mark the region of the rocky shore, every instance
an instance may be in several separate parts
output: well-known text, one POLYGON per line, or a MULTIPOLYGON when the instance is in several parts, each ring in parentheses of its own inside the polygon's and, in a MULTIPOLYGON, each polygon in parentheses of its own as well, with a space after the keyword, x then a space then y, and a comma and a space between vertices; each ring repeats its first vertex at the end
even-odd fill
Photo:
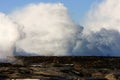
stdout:
MULTIPOLYGON (((16 62, 12 64, 8 63, 1 63, 0 66, 0 80, 23 79, 31 79, 48 80, 120 80, 120 74, 119 63, 115 63, 119 61, 120 61, 119 58, 104 58, 98 59, 100 58, 88 57, 83 59, 86 61, 77 61, 78 57, 75 58, 71 57, 66 58, 62 57, 60 57, 60 59, 57 57, 52 58, 48 57, 40 57, 41 60, 43 59, 45 61, 40 61, 38 60, 40 59, 36 58, 38 61, 35 61, 33 58, 29 59, 27 58, 21 59, 22 62, 17 61, 20 63, 18 63, 16 62), (105 63, 105 60, 107 60, 110 62, 105 63), (67 60, 63 62, 60 61, 63 60, 67 60), (31 64, 31 59, 32 59, 33 62, 31 64), (100 64, 98 66, 98 63, 102 63, 100 64), (24 60, 27 62, 23 62, 24 60)), ((78 58, 82 59, 81 57, 78 58)))

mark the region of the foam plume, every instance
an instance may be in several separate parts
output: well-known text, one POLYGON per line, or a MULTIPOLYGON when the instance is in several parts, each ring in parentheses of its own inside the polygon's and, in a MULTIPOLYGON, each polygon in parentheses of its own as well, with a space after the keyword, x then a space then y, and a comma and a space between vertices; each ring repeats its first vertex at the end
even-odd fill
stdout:
POLYGON ((120 2, 119 0, 114 1, 110 0, 104 0, 99 4, 95 5, 96 8, 92 8, 87 15, 84 22, 85 27, 82 27, 78 25, 72 21, 66 7, 63 4, 59 3, 54 4, 50 3, 31 4, 25 7, 20 10, 15 11, 12 13, 8 15, 6 15, 2 13, 0 13, 0 60, 6 60, 8 55, 9 56, 17 56, 15 55, 29 56, 75 56, 73 55, 80 56, 120 56, 119 51, 120 53, 120 30, 119 26, 120 26, 119 20, 120 21, 119 11, 120 5, 119 6, 120 2))
POLYGON ((118 30, 120 33, 120 14, 119 16, 120 12, 119 10, 120 8, 120 0, 112 1, 114 0, 104 0, 100 3, 95 4, 97 5, 93 5, 93 6, 90 10, 85 18, 85 24, 83 25, 87 26, 87 29, 94 31, 98 31, 103 28, 107 29, 111 29, 118 30))
POLYGON ((102 28, 101 30, 96 32, 92 32, 86 35, 83 34, 82 37, 82 39, 81 45, 78 49, 80 50, 77 50, 79 55, 80 52, 80 55, 91 56, 120 56, 119 51, 120 53, 120 41, 119 43, 120 37, 120 33, 116 30, 112 30, 114 29, 109 30, 102 28), (84 54, 81 54, 82 53, 84 54))
POLYGON ((78 34, 81 30, 80 26, 78 26, 73 22, 69 16, 68 12, 66 8, 63 4, 60 3, 56 4, 51 4, 47 3, 47 4, 42 3, 40 4, 33 4, 29 5, 24 8, 13 13, 12 16, 14 16, 14 20, 19 24, 24 26, 23 32, 25 33, 25 38, 18 41, 16 47, 16 51, 17 55, 28 55, 28 56, 33 55, 37 55, 54 56, 59 56, 70 55, 74 55, 72 52, 73 49, 76 44, 76 34, 78 34))
POLYGON ((90 53, 96 53, 96 55, 100 55, 102 56, 106 55, 107 57, 107 55, 112 56, 120 56, 119 52, 120 48, 120 42, 119 44, 120 36, 120 14, 119 16, 120 12, 119 10, 120 8, 120 0, 112 1, 114 0, 104 0, 100 3, 98 3, 91 8, 91 10, 90 10, 85 18, 84 25, 86 26, 83 32, 84 41, 86 41, 86 43, 85 44, 88 50, 86 51, 94 51, 90 53), (86 44, 87 43, 89 44, 86 44))
POLYGON ((8 16, 2 13, 0 13, 0 61, 8 61, 7 58, 9 57, 13 57, 13 51, 16 40, 19 38, 19 33, 17 28, 17 24, 13 23, 8 16))

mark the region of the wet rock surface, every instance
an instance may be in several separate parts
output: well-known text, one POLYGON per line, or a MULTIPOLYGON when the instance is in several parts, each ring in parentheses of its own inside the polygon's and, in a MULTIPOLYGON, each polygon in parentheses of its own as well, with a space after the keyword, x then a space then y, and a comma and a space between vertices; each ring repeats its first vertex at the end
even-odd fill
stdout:
MULTIPOLYGON (((15 79, 31 79, 48 80, 120 80, 120 68, 119 70, 118 66, 113 68, 108 68, 108 65, 107 68, 103 67, 102 64, 99 66, 99 68, 94 65, 86 64, 86 65, 91 66, 93 65, 94 66, 93 67, 88 67, 80 66, 86 63, 83 62, 78 64, 72 61, 70 61, 74 63, 67 62, 65 63, 60 62, 56 60, 55 62, 46 62, 46 61, 38 63, 37 61, 37 63, 33 62, 29 64, 28 65, 28 61, 26 66, 26 64, 6 64, 8 63, 4 64, 0 64, 0 80, 4 80, 8 79, 6 80, 15 79), (101 66, 102 66, 101 69, 100 66, 101 66)), ((90 62, 89 60, 88 63, 90 62)), ((114 65, 115 67, 115 64, 114 65)))

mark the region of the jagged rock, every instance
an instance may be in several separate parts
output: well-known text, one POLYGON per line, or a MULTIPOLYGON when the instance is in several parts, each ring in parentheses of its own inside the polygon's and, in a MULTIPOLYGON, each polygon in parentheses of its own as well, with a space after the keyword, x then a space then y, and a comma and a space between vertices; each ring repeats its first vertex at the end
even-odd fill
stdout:
MULTIPOLYGON (((24 59, 20 61, 15 61, 13 64, 2 64, 0 67, 0 77, 9 78, 27 78, 45 80, 120 80, 120 70, 119 68, 120 64, 115 64, 118 63, 120 60, 120 58, 109 58, 91 57, 31 57, 25 58, 27 57, 21 57, 24 59), (108 64, 107 68, 105 65, 107 65, 103 63, 107 62, 108 64), (109 65, 114 65, 114 70, 113 68, 109 65), (115 63, 110 62, 108 62, 112 60, 113 62, 113 59, 115 63), (23 64, 21 61, 24 61, 23 64), (16 63, 17 62, 19 63, 16 63)), ((0 79, 0 80, 4 80, 2 79, 0 79)))
MULTIPOLYGON (((42 80, 40 79, 11 79, 13 80, 42 80)), ((9 80, 10 80, 10 79, 6 79, 9 80)))
POLYGON ((94 73, 92 73, 92 77, 99 78, 104 78, 104 75, 102 73, 98 72, 94 73))
POLYGON ((0 80, 2 80, 10 77, 7 76, 2 74, 1 74, 0 75, 0 80))
POLYGON ((88 80, 109 80, 105 78, 87 78, 89 79, 85 79, 88 80))
POLYGON ((105 76, 106 79, 111 80, 117 80, 114 74, 112 73, 108 74, 105 76))

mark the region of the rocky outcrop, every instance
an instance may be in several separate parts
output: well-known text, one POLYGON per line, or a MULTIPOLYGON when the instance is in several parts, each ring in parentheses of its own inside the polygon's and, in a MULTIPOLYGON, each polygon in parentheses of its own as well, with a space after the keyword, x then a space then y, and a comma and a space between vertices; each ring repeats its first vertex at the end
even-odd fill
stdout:
POLYGON ((14 64, 6 63, 0 63, 0 80, 5 80, 10 78, 14 79, 18 78, 23 79, 27 78, 28 79, 32 79, 49 80, 120 80, 120 71, 119 67, 120 67, 118 63, 120 60, 119 58, 113 58, 91 57, 34 57, 30 58, 32 57, 25 58, 27 57, 22 57, 22 60, 19 56, 20 59, 17 60, 20 60, 13 63, 14 64), (113 65, 115 66, 110 66, 113 65))
POLYGON ((0 74, 1 72, 0 78, 11 78, 16 79, 21 78, 25 79, 24 78, 36 79, 45 80, 119 80, 120 77, 119 77, 120 73, 119 74, 117 69, 117 73, 115 70, 107 69, 91 69, 93 68, 87 69, 89 68, 76 67, 72 64, 57 64, 51 63, 53 64, 39 64, 19 67, 14 66, 8 67, 0 67, 0 74), (115 72, 114 73, 114 74, 111 73, 115 72))

